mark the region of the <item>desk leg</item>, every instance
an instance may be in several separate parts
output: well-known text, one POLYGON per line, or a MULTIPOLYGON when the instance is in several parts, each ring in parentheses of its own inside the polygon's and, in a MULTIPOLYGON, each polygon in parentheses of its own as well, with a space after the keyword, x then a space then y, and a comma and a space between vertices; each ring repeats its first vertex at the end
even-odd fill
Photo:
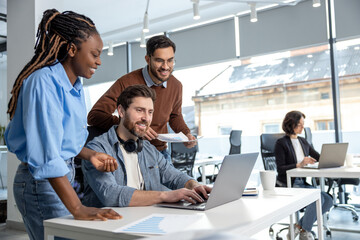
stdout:
MULTIPOLYGON (((290 217, 290 223, 289 227, 290 233, 290 239, 293 240, 294 240, 294 227, 293 214, 291 214, 290 217)), ((290 188, 291 188, 291 177, 289 176, 287 176, 287 187, 290 188)))
POLYGON ((45 227, 44 232, 44 240, 54 240, 54 236, 48 233, 45 227))
POLYGON ((318 229, 318 240, 322 240, 324 239, 323 232, 323 226, 322 228, 323 224, 322 212, 321 197, 321 192, 319 198, 316 202, 317 219, 318 229))
POLYGON ((203 164, 201 165, 202 173, 202 182, 205 186, 206 182, 206 179, 205 166, 206 168, 205 164, 203 164))
MULTIPOLYGON (((322 192, 325 192, 325 181, 324 177, 320 177, 320 188, 322 192)), ((327 220, 326 213, 323 213, 323 223, 322 227, 323 225, 327 230, 328 225, 327 220)))

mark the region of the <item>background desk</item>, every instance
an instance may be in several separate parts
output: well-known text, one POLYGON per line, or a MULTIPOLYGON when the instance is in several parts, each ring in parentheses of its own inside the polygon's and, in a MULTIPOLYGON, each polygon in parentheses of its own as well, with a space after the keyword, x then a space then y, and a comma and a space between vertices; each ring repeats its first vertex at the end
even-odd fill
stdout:
POLYGON ((335 168, 317 169, 295 168, 287 171, 287 179, 288 187, 290 182, 290 178, 295 177, 315 177, 322 178, 326 177, 331 178, 360 178, 360 167, 342 167, 338 168, 335 168))
MULTIPOLYGON (((96 221, 88 221, 74 220, 72 216, 68 216, 44 221, 45 233, 45 239, 54 235, 68 238, 85 240, 112 239, 133 239, 141 237, 140 235, 134 235, 126 233, 114 233, 113 231, 124 225, 128 224, 155 213, 162 214, 182 214, 189 215, 196 214, 200 216, 199 220, 181 231, 194 230, 218 230, 227 231, 244 236, 251 236, 274 223, 279 221, 302 208, 315 201, 320 204, 320 189, 299 189, 277 188, 273 191, 260 191, 259 196, 253 197, 244 197, 240 199, 206 211, 197 211, 163 208, 154 206, 146 207, 113 208, 124 217, 120 220, 96 221)), ((317 208, 318 216, 321 222, 321 208, 317 208)), ((319 240, 323 239, 321 231, 319 233, 319 240)))
POLYGON ((197 167, 201 167, 201 173, 202 183, 205 184, 206 184, 206 166, 211 165, 216 165, 222 163, 224 157, 213 157, 215 158, 212 158, 196 159, 194 165, 195 172, 197 167))
MULTIPOLYGON (((287 181, 288 187, 291 187, 291 178, 294 177, 316 177, 320 178, 320 183, 321 191, 325 191, 324 188, 324 179, 325 177, 330 178, 360 178, 360 167, 341 167, 339 168, 335 168, 317 169, 295 168, 287 171, 287 181)), ((336 230, 345 231, 346 229, 331 228, 331 230, 336 230)), ((326 217, 325 219, 325 226, 326 224, 326 217)))

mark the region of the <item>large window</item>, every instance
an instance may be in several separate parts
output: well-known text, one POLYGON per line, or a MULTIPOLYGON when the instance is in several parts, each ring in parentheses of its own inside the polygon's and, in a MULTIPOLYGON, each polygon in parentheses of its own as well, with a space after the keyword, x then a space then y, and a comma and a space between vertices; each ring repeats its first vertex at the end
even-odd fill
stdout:
POLYGON ((104 82, 106 83, 102 83, 86 86, 84 86, 86 106, 87 110, 87 114, 91 109, 92 107, 97 101, 111 86, 114 82, 104 82))
POLYGON ((360 154, 360 147, 358 143, 360 136, 360 112, 357 110, 360 109, 360 70, 360 39, 353 39, 347 41, 337 42, 337 48, 338 64, 340 96, 340 103, 341 123, 343 142, 349 142, 348 154, 360 154))
MULTIPOLYGON (((334 132, 334 123, 333 104, 331 84, 330 57, 327 45, 322 45, 250 58, 175 71, 174 75, 183 83, 184 90, 183 101, 185 106, 194 106, 195 118, 195 124, 198 128, 198 135, 211 136, 223 134, 229 129, 243 129, 243 136, 257 136, 263 133, 282 132, 281 124, 286 112, 297 109, 306 115, 305 126, 310 127, 313 134, 313 140, 315 148, 320 151, 322 143, 335 141, 334 132)), ((357 43, 358 40, 337 43, 339 59, 338 63, 341 101, 341 115, 344 140, 351 141, 356 136, 360 137, 360 114, 354 110, 360 108, 360 47, 357 43)), ((353 147, 351 151, 360 153, 360 148, 353 147)))
POLYGON ((334 130, 334 121, 332 120, 315 120, 315 130, 321 131, 326 130, 334 130))

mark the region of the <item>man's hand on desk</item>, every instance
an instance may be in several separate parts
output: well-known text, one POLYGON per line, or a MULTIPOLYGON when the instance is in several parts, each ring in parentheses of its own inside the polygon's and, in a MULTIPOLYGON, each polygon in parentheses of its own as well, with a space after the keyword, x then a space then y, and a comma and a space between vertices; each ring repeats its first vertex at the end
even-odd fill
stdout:
POLYGON ((193 190, 199 194, 203 196, 204 199, 208 199, 208 194, 211 192, 212 188, 208 186, 199 184, 197 181, 193 180, 189 180, 185 185, 185 188, 192 190, 193 190))
POLYGON ((195 190, 191 190, 186 188, 182 188, 180 189, 171 191, 167 191, 161 192, 161 198, 162 202, 177 202, 181 200, 185 200, 193 204, 200 203, 204 202, 204 200, 195 190))

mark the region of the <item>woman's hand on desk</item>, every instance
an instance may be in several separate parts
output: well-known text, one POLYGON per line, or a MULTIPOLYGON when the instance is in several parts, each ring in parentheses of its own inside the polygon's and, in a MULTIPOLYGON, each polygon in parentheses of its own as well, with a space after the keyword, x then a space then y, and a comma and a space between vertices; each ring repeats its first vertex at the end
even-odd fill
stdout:
POLYGON ((74 218, 78 220, 95 220, 99 219, 100 220, 105 221, 108 219, 120 219, 123 217, 112 209, 100 209, 92 207, 88 207, 81 205, 79 209, 78 209, 74 212, 73 213, 74 218))
POLYGON ((82 220, 93 220, 98 219, 102 220, 113 219, 118 219, 123 218, 118 213, 111 209, 100 209, 91 207, 87 207, 82 204, 79 199, 66 176, 51 178, 47 179, 65 206, 74 217, 75 219, 82 220))
POLYGON ((296 164, 296 167, 300 168, 306 166, 308 164, 314 164, 316 161, 317 163, 316 159, 313 158, 309 156, 307 157, 305 157, 302 162, 296 164))

